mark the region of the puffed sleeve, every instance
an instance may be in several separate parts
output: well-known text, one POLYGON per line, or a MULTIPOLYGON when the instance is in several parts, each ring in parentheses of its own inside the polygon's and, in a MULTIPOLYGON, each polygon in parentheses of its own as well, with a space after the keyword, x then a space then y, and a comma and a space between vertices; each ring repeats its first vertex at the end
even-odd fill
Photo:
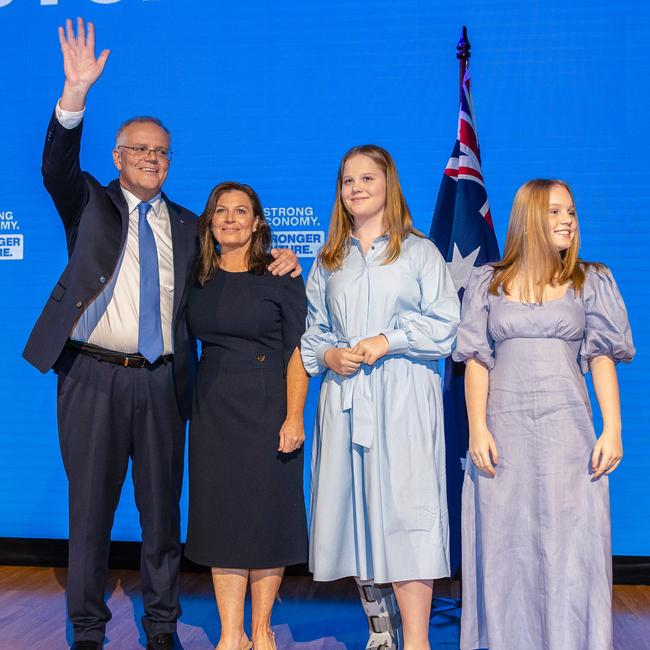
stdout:
POLYGON ((454 361, 461 362, 473 358, 485 365, 488 369, 492 369, 494 362, 494 343, 488 328, 488 317, 489 313, 488 290, 493 271, 491 265, 484 265, 473 270, 464 293, 461 312, 461 322, 457 334, 456 344, 452 356, 454 361))
POLYGON ((280 298, 281 317, 282 321, 283 355, 285 371, 295 349, 300 347, 301 338, 305 330, 305 321, 307 309, 304 281, 300 275, 296 278, 287 275, 281 277, 280 298))
POLYGON ((460 306, 456 290, 444 260, 433 243, 425 239, 417 239, 412 251, 414 264, 417 269, 417 278, 421 294, 419 310, 405 310, 398 313, 395 329, 383 331, 389 343, 389 354, 404 354, 410 357, 432 360, 445 357, 450 354, 460 317, 460 306))
POLYGON ((623 361, 628 363, 634 357, 635 351, 625 305, 611 272, 607 269, 598 270, 592 267, 587 269, 582 295, 586 320, 585 330, 580 350, 580 363, 583 374, 589 371, 589 360, 597 356, 603 355, 611 357, 615 362, 623 361))
POLYGON ((327 308, 325 292, 326 286, 326 273, 320 264, 319 260, 316 260, 311 268, 306 285, 307 307, 306 329, 301 341, 301 352, 304 366, 309 376, 315 376, 327 370, 324 360, 324 355, 328 348, 337 346, 337 338, 332 331, 330 315, 327 308))

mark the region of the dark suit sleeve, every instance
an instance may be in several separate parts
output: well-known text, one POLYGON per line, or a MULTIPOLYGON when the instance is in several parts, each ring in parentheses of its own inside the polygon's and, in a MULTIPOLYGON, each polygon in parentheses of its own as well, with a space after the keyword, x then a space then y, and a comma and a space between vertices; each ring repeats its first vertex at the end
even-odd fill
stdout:
POLYGON ((42 173, 45 187, 52 198, 65 228, 69 250, 73 245, 81 214, 88 201, 88 188, 80 168, 79 155, 80 151, 83 122, 73 129, 67 129, 62 126, 53 112, 47 131, 42 162, 42 173))

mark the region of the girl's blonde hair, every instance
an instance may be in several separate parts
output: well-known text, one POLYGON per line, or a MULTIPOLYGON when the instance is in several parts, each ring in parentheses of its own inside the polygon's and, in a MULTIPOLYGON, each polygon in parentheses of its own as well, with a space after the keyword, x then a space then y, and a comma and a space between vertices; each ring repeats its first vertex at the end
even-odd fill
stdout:
POLYGON ((350 236, 354 227, 354 218, 344 205, 341 195, 344 168, 347 161, 354 156, 361 155, 369 157, 382 169, 386 178, 386 203, 384 213, 384 227, 389 237, 384 264, 389 264, 396 260, 400 254, 402 241, 410 234, 423 237, 421 233, 414 228, 412 218, 401 188, 396 167, 391 155, 381 147, 372 144, 353 147, 344 155, 339 167, 334 205, 331 216, 328 236, 318 256, 320 262, 325 269, 329 271, 340 269, 349 245, 350 236))
POLYGON ((488 289, 491 294, 497 294, 500 288, 508 295, 516 282, 522 302, 542 303, 546 285, 558 286, 569 283, 576 292, 580 292, 584 284, 586 267, 591 266, 601 269, 603 265, 581 261, 578 256, 580 241, 577 216, 574 236, 568 249, 559 251, 553 242, 548 223, 548 217, 551 188, 559 186, 567 190, 573 203, 573 194, 569 185, 565 181, 550 179, 536 179, 527 182, 519 188, 514 199, 507 231, 504 254, 501 260, 493 264, 494 273, 488 289))

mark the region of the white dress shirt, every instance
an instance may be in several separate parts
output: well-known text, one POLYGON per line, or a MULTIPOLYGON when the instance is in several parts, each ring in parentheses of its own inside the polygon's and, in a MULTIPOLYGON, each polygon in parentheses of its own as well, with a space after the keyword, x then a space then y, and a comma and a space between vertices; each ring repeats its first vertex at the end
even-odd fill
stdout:
MULTIPOLYGON (((126 242, 112 278, 108 280, 103 290, 84 311, 71 334, 71 339, 96 345, 106 349, 127 353, 138 353, 140 274, 138 228, 138 204, 142 201, 123 187, 121 189, 128 205, 129 221, 126 242), (95 314, 104 311, 97 322, 95 314)), ((152 229, 157 248, 160 288, 160 305, 163 342, 163 354, 173 353, 172 322, 174 290, 173 251, 169 215, 166 204, 159 194, 147 202, 153 205, 147 216, 147 220, 152 229)), ((76 127, 82 120, 84 111, 75 112, 63 110, 57 102, 56 116, 62 127, 70 129, 76 127)))

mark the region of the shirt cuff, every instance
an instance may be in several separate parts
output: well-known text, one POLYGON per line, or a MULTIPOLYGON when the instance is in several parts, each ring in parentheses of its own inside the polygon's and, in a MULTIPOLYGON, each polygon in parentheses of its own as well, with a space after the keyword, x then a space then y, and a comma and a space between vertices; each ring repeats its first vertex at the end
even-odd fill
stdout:
POLYGON ((61 108, 59 99, 57 102, 55 112, 57 119, 61 126, 67 129, 72 129, 80 124, 84 116, 85 108, 80 111, 68 111, 61 108))
POLYGON ((405 354, 408 350, 408 338, 405 331, 401 329, 393 329, 381 332, 388 340, 389 348, 389 354, 405 354))
POLYGON ((324 357, 326 352, 333 346, 328 343, 324 343, 315 350, 315 356, 320 367, 325 371, 328 367, 325 362, 324 357))

